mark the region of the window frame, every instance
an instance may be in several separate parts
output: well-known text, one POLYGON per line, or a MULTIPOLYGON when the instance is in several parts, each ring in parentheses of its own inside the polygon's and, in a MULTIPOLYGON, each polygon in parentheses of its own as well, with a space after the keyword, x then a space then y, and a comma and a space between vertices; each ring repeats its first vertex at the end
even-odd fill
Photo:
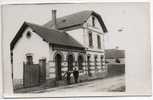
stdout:
POLYGON ((92 26, 95 27, 95 18, 96 17, 92 16, 92 26))
POLYGON ((88 40, 89 44, 89 47, 93 48, 93 40, 92 31, 88 31, 88 36, 89 42, 88 40))
POLYGON ((101 39, 100 35, 97 35, 97 45, 98 49, 101 49, 101 39))

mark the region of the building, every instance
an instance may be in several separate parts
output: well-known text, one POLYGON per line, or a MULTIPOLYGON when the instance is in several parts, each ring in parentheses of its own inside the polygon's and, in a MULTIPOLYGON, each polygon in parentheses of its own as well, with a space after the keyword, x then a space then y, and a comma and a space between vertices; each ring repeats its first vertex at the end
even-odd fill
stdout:
POLYGON ((107 63, 114 64, 116 63, 121 64, 125 64, 125 51, 124 50, 114 49, 106 49, 105 52, 105 60, 107 63))
POLYGON ((125 74, 125 51, 124 50, 120 50, 117 48, 115 49, 106 49, 105 52, 105 61, 107 65, 107 68, 108 76, 113 76, 123 74, 125 74))
POLYGON ((104 34, 108 31, 100 15, 93 11, 83 11, 69 15, 60 18, 56 18, 56 10, 52 10, 52 20, 48 22, 44 25, 38 25, 28 22, 24 22, 23 24, 11 42, 10 46, 11 56, 12 72, 12 76, 15 88, 26 87, 30 87, 41 84, 46 83, 53 86, 61 83, 65 81, 64 76, 67 71, 72 71, 75 65, 79 70, 79 81, 83 81, 95 78, 105 77, 107 73, 107 68, 104 61, 105 56, 104 55, 104 34))

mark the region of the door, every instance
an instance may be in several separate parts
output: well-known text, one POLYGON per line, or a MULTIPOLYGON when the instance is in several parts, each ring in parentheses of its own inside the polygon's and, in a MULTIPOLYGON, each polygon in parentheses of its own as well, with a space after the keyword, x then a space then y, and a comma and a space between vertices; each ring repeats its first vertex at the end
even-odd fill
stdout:
POLYGON ((79 70, 83 70, 83 56, 79 55, 78 60, 78 62, 79 70))
POLYGON ((87 56, 87 60, 88 72, 88 76, 91 76, 91 73, 90 70, 91 72, 90 65, 91 67, 90 62, 90 56, 87 56))
POLYGON ((73 61, 74 63, 73 55, 68 55, 68 70, 73 70, 73 61))
POLYGON ((56 68, 56 80, 62 80, 61 68, 62 58, 60 54, 57 54, 55 58, 56 68))
POLYGON ((40 75, 39 70, 39 65, 37 64, 25 64, 24 66, 24 70, 23 81, 24 87, 32 87, 38 85, 39 85, 39 73, 40 75))

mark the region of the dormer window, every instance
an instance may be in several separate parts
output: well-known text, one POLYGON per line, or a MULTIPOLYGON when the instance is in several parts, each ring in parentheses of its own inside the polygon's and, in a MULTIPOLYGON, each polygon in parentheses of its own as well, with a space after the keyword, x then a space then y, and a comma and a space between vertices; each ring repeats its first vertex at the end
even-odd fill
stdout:
POLYGON ((95 17, 92 16, 92 26, 95 27, 95 17))
POLYGON ((93 44, 92 33, 91 31, 88 32, 89 40, 89 47, 93 47, 93 44))

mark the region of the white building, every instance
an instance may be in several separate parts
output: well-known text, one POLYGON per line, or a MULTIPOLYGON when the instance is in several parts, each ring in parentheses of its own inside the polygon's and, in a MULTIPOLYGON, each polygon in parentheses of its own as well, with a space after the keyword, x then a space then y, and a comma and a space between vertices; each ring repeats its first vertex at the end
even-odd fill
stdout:
POLYGON ((62 81, 65 81, 63 76, 67 70, 72 71, 74 66, 78 67, 80 73, 79 76, 79 80, 82 81, 95 78, 104 77, 107 73, 107 69, 104 62, 104 35, 107 31, 106 27, 100 15, 93 11, 83 11, 59 18, 56 18, 56 10, 52 10, 52 20, 44 25, 36 25, 25 21, 10 44, 11 56, 12 72, 12 76, 14 81, 14 85, 21 84, 26 87, 28 87, 42 83, 46 83, 47 82, 52 85, 62 81))

